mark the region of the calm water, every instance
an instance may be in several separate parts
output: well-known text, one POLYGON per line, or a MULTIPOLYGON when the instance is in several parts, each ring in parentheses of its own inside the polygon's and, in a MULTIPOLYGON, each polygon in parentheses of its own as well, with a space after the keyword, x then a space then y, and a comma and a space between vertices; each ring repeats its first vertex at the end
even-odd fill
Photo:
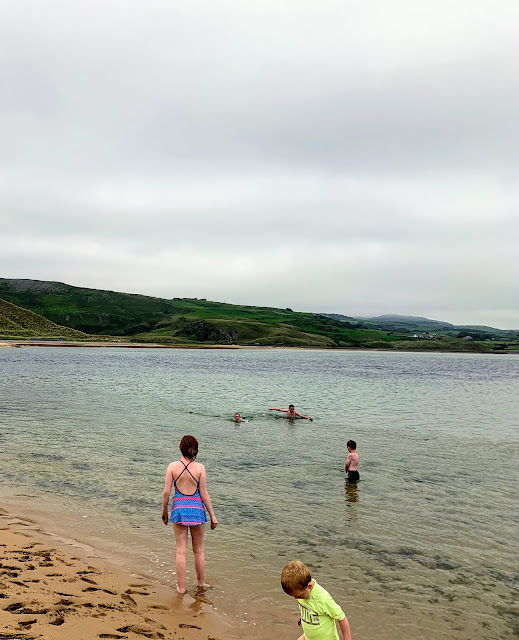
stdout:
POLYGON ((286 561, 300 557, 346 610, 356 638, 502 638, 519 636, 518 450, 519 438, 519 357, 446 354, 280 351, 142 350, 79 348, 0 349, 0 471, 3 493, 36 510, 61 509, 63 529, 91 541, 161 580, 174 583, 173 532, 159 521, 165 468, 177 456, 180 437, 191 432, 200 442, 199 462, 206 464, 210 494, 221 526, 207 534, 207 578, 215 586, 208 596, 216 607, 243 625, 243 637, 273 638, 297 636, 296 607, 279 588, 279 574, 286 561), (358 441, 361 480, 356 487, 345 486, 344 465, 349 437, 358 441), (292 404, 315 420, 290 423, 266 409, 292 404), (251 420, 248 424, 234 425, 230 418, 236 410, 251 420))

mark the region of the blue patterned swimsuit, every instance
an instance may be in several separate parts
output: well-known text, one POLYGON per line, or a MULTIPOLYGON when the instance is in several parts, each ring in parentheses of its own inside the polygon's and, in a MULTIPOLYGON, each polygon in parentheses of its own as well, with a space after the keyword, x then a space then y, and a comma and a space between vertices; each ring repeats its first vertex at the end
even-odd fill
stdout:
POLYGON ((199 490, 199 481, 196 480, 188 468, 192 461, 186 465, 184 463, 184 468, 173 482, 175 489, 175 494, 173 499, 172 508, 170 519, 172 523, 188 526, 194 526, 204 524, 207 520, 203 502, 199 490), (183 494, 177 487, 176 482, 186 470, 197 484, 196 491, 190 495, 183 494))

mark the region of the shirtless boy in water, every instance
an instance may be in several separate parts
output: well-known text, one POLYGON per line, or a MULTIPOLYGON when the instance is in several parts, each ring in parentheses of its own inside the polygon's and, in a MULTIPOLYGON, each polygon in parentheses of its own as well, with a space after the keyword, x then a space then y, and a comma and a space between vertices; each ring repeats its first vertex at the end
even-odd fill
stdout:
POLYGON ((284 417, 291 419, 298 418, 307 419, 313 421, 313 417, 308 417, 296 411, 293 404, 290 404, 288 409, 275 408, 269 408, 270 412, 273 410, 283 412, 287 415, 284 417))
POLYGON ((345 470, 348 475, 348 480, 354 482, 360 479, 358 470, 359 456, 356 450, 356 442, 350 439, 347 443, 348 455, 347 460, 345 466, 345 470))

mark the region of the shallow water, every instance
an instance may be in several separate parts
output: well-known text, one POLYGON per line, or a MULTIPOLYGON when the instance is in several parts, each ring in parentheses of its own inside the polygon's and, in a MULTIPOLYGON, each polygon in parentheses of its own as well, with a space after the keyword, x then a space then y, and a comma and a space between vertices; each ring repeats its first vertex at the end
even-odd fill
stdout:
POLYGON ((174 584, 172 531, 159 521, 165 468, 176 456, 181 436, 190 432, 200 440, 199 461, 207 466, 209 488, 220 526, 207 534, 207 578, 216 586, 207 594, 215 606, 247 627, 244 637, 277 637, 274 628, 297 634, 295 606, 279 588, 279 573, 286 562, 297 556, 311 567, 316 578, 346 610, 356 638, 504 638, 519 634, 518 511, 519 357, 491 355, 289 351, 146 350, 47 347, 0 350, 0 472, 5 495, 30 494, 15 499, 62 511, 63 527, 79 532, 128 564, 174 584), (355 487, 345 484, 343 469, 350 437, 358 442, 361 480, 355 487), (316 420, 290 423, 279 414, 268 413, 268 407, 292 404, 316 420), (251 422, 235 425, 230 418, 237 410, 251 422))

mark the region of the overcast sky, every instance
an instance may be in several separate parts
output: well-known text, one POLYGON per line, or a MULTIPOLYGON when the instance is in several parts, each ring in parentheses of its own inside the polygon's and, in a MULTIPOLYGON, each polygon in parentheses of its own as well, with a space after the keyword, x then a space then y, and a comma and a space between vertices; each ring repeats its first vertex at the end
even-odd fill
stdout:
POLYGON ((45 0, 2 0, 0 8, 0 277, 55 280, 75 285, 169 297, 201 297, 221 301, 366 316, 387 313, 419 315, 448 321, 519 329, 519 0, 45 0))

